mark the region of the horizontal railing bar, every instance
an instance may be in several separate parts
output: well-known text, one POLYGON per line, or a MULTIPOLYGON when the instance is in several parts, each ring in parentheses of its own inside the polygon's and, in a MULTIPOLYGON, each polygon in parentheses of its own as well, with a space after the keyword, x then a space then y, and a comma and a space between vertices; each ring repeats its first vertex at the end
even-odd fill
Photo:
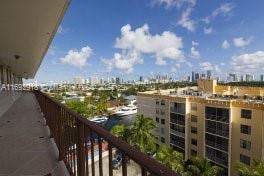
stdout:
POLYGON ((84 123, 87 127, 105 140, 110 142, 112 146, 120 150, 128 157, 133 160, 139 165, 144 168, 150 173, 154 175, 173 176, 177 176, 177 174, 171 170, 154 159, 143 153, 134 147, 130 145, 124 141, 114 136, 108 131, 104 128, 94 123, 83 117, 79 114, 70 109, 64 105, 60 103, 55 101, 45 93, 39 91, 35 91, 36 94, 40 94, 50 101, 63 109, 65 109, 66 113, 67 113, 78 121, 84 123))

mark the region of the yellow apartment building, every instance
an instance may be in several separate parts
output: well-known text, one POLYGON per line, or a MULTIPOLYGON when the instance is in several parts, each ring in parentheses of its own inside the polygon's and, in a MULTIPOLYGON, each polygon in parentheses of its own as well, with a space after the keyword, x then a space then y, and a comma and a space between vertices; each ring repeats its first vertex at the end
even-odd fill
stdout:
POLYGON ((138 93, 137 101, 138 105, 138 114, 143 114, 152 118, 157 124, 155 135, 158 145, 167 145, 184 154, 186 160, 193 156, 205 157, 214 164, 223 168, 222 175, 228 175, 230 176, 237 175, 235 168, 237 162, 240 161, 248 165, 252 164, 253 159, 263 159, 264 153, 264 88, 258 87, 240 87, 217 85, 217 80, 198 80, 198 87, 188 87, 164 90, 150 91, 138 93))

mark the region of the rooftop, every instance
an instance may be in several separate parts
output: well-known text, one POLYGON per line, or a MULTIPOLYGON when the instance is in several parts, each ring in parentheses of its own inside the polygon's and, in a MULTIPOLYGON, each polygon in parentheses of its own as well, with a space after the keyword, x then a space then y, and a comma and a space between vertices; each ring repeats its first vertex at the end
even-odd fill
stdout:
POLYGON ((197 99, 201 99, 209 101, 219 101, 239 103, 245 103, 257 105, 263 105, 264 107, 264 88, 262 87, 249 87, 229 86, 217 85, 216 81, 214 80, 201 80, 198 82, 198 86, 194 87, 177 88, 173 89, 160 90, 141 92, 137 94, 143 96, 159 97, 168 98, 197 99))

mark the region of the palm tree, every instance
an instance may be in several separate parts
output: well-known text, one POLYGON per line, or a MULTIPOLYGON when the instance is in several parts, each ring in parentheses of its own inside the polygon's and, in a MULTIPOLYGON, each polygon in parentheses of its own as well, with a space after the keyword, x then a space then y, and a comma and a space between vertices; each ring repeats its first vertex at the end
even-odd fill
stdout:
POLYGON ((210 162, 207 159, 199 157, 195 157, 190 160, 190 165, 187 166, 187 170, 188 174, 198 176, 216 176, 221 170, 222 169, 217 166, 212 166, 210 162))
POLYGON ((150 118, 146 117, 143 115, 137 115, 136 118, 135 122, 130 126, 117 125, 112 128, 111 133, 116 136, 119 137, 131 145, 135 146, 136 147, 140 150, 145 153, 151 153, 155 151, 156 149, 155 138, 153 134, 153 130, 156 128, 154 121, 150 118))
POLYGON ((153 135, 153 131, 156 127, 155 122, 150 118, 143 115, 137 115, 134 124, 132 125, 130 130, 131 130, 129 137, 129 141, 132 143, 143 152, 147 153, 149 152, 153 152, 154 149, 155 151, 155 136, 153 135))
POLYGON ((253 160, 253 162, 252 166, 249 166, 243 163, 239 162, 236 167, 236 171, 237 170, 239 175, 242 176, 263 176, 264 174, 264 161, 258 160, 253 160))
POLYGON ((115 136, 122 139, 123 140, 130 144, 131 142, 128 140, 130 139, 129 134, 130 136, 130 131, 129 127, 127 127, 123 125, 118 125, 114 126, 111 130, 111 133, 115 136))
POLYGON ((237 162, 236 169, 237 171, 240 176, 253 176, 253 172, 251 168, 247 165, 243 163, 239 162, 238 164, 237 162))
POLYGON ((156 154, 156 159, 164 165, 168 166, 171 169, 181 175, 185 175, 184 166, 184 161, 183 154, 176 151, 175 151, 169 147, 165 146, 160 146, 156 154))

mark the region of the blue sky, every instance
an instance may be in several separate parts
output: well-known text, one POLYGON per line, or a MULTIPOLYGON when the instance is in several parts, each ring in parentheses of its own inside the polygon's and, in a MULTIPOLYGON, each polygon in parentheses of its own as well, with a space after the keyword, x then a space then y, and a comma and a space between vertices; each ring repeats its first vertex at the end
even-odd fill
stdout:
POLYGON ((211 69, 214 74, 224 78, 230 71, 242 74, 251 73, 259 74, 264 72, 264 10, 264 0, 243 1, 239 0, 231 1, 193 0, 99 0, 88 1, 72 0, 67 12, 53 41, 35 77, 39 81, 44 82, 48 81, 71 80, 75 76, 89 77, 91 75, 102 77, 120 76, 129 79, 138 79, 139 75, 147 75, 161 73, 169 73, 178 78, 186 77, 192 70, 202 72, 211 69))

